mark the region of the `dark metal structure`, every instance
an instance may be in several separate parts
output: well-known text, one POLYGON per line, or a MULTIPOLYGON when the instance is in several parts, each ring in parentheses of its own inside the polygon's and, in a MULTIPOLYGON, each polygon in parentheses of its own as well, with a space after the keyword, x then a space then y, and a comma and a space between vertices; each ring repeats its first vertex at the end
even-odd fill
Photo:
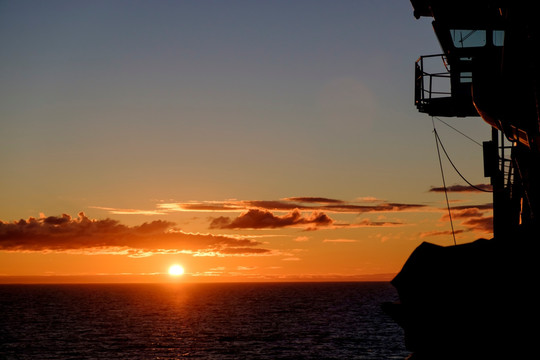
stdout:
POLYGON ((400 296, 400 304, 385 304, 384 309, 405 329, 406 345, 419 359, 462 359, 519 358, 533 349, 538 330, 531 331, 531 320, 538 317, 535 303, 531 298, 538 274, 537 257, 540 223, 540 2, 517 0, 411 0, 415 18, 433 17, 433 28, 443 54, 421 56, 415 64, 415 105, 420 112, 433 116, 452 117, 480 116, 492 129, 492 140, 484 143, 484 175, 491 178, 493 191, 494 238, 446 248, 424 242, 413 252, 401 271, 392 282, 400 296))
POLYGON ((434 116, 481 116, 493 129, 493 142, 485 144, 485 175, 491 177, 494 188, 494 231, 496 236, 514 232, 518 226, 538 227, 540 212, 540 54, 540 19, 539 6, 527 1, 477 0, 411 0, 416 18, 423 16, 433 18, 433 28, 443 51, 440 55, 423 56, 416 62, 415 104, 419 111, 434 116), (433 61, 434 57, 443 63, 445 71, 432 73, 425 70, 425 61, 433 61), (505 159, 501 141, 497 131, 513 144, 509 159, 505 159), (446 86, 442 91, 435 84, 446 86))

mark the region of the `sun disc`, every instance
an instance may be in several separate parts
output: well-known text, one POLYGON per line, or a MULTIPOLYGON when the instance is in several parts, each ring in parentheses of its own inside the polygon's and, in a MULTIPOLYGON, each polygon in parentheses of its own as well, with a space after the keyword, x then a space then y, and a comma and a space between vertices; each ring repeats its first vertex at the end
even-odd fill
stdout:
POLYGON ((184 274, 184 268, 181 266, 177 264, 170 266, 168 271, 169 275, 174 276, 179 276, 184 274))

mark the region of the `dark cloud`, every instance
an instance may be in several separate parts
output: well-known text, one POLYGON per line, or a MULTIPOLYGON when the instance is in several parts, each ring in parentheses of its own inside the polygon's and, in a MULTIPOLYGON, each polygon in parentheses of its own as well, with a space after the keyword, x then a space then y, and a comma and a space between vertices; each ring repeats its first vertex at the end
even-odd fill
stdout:
POLYGON ((358 214, 372 212, 387 212, 420 211, 427 209, 427 205, 419 204, 393 203, 380 200, 374 198, 370 198, 369 205, 323 197, 291 197, 278 200, 238 200, 187 202, 161 203, 157 204, 157 210, 118 209, 106 207, 93 206, 96 208, 108 211, 114 214, 121 214, 126 215, 131 214, 156 215, 173 212, 243 212, 255 209, 266 211, 277 211, 290 212, 295 210, 330 213, 354 213, 358 214))
MULTIPOLYGON (((478 184, 473 186, 476 186, 474 187, 466 185, 453 185, 446 188, 446 192, 476 192, 489 191, 487 192, 492 191, 492 186, 489 184, 478 184)), ((445 188, 443 187, 433 187, 428 191, 431 192, 444 192, 445 188)))
MULTIPOLYGON (((493 232, 493 216, 485 216, 491 213, 492 208, 492 204, 484 204, 480 205, 466 205, 454 207, 451 208, 451 212, 452 220, 456 221, 463 229, 455 231, 456 234, 463 232, 472 232, 490 234, 493 232)), ((434 231, 420 234, 421 237, 451 234, 451 231, 434 231)), ((440 222, 448 223, 451 217, 446 212, 440 217, 440 222)))
POLYGON ((328 205, 321 208, 329 212, 348 213, 358 213, 381 212, 391 212, 412 211, 419 210, 423 209, 427 207, 426 205, 417 204, 413 204, 393 203, 382 202, 382 203, 370 205, 343 204, 339 205, 328 205))
MULTIPOLYGON (((461 225, 465 227, 469 231, 485 233, 492 233, 493 229, 493 220, 492 216, 486 216, 492 209, 492 204, 483 204, 485 205, 462 206, 456 207, 451 209, 452 218, 458 220, 462 220, 461 225)), ((441 221, 448 221, 449 219, 448 213, 441 217, 441 221)))
POLYGON ((452 206, 452 210, 462 210, 469 209, 488 210, 492 210, 493 208, 493 204, 491 203, 486 203, 486 204, 466 205, 456 206, 452 206))
MULTIPOLYGON (((466 207, 468 208, 453 209, 451 210, 451 214, 453 219, 466 219, 480 217, 484 216, 484 214, 479 208, 473 207, 466 207)), ((446 212, 442 217, 441 219, 447 221, 449 218, 449 216, 446 212)))
POLYGON ((476 218, 471 218, 463 222, 462 225, 467 227, 470 231, 481 232, 489 234, 493 232, 493 217, 474 217, 476 218))
POLYGON ((219 217, 212 220, 209 228, 228 229, 254 229, 273 228, 296 227, 315 227, 332 225, 333 220, 325 214, 321 212, 314 212, 308 217, 304 217, 298 209, 296 209, 284 215, 280 216, 274 215, 271 211, 259 209, 250 209, 233 219, 226 217, 219 217))
MULTIPOLYGON (((445 236, 452 235, 452 231, 451 230, 448 230, 444 231, 432 231, 420 233, 420 238, 430 237, 435 236, 445 236)), ((466 231, 461 229, 459 230, 454 231, 454 234, 460 234, 465 232, 466 231)))
POLYGON ((399 222, 378 221, 373 221, 369 219, 363 219, 363 220, 359 222, 352 225, 354 227, 391 227, 400 226, 404 224, 399 222))
POLYGON ((134 256, 143 253, 147 255, 158 252, 174 252, 197 253, 206 252, 218 254, 247 253, 260 253, 269 251, 264 249, 253 248, 261 243, 248 239, 244 239, 208 234, 197 234, 187 233, 174 228, 175 223, 158 220, 136 226, 128 226, 111 219, 97 220, 91 219, 81 212, 76 219, 68 215, 43 217, 38 219, 32 218, 15 222, 0 222, 0 250, 9 251, 61 251, 86 250, 90 253, 98 248, 101 253, 122 253, 134 256))

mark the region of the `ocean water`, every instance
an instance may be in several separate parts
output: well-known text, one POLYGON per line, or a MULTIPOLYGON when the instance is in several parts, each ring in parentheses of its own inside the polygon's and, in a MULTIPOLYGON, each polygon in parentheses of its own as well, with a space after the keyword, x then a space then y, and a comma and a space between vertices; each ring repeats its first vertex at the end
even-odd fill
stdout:
POLYGON ((403 331, 379 308, 382 302, 396 300, 397 295, 390 283, 271 283, 199 284, 111 284, 59 285, 0 285, 0 359, 286 359, 405 359, 408 354, 403 343, 403 331))

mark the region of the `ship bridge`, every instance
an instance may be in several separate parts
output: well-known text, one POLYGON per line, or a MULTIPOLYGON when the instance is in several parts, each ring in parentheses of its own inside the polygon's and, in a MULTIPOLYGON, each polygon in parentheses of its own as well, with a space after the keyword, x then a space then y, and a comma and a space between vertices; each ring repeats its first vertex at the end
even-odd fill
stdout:
POLYGON ((522 0, 411 0, 416 18, 424 17, 433 18, 432 26, 442 50, 440 54, 421 56, 415 64, 415 105, 420 112, 433 116, 456 117, 479 116, 492 127, 492 140, 484 143, 484 175, 490 177, 493 186, 494 228, 495 237, 514 232, 523 225, 540 230, 540 63, 538 55, 540 51, 540 22, 538 18, 540 3, 522 0), (512 144, 509 158, 505 154, 504 137, 512 144))
POLYGON ((540 78, 537 50, 540 43, 540 26, 537 20, 537 10, 524 1, 484 0, 411 0, 416 18, 425 17, 433 17, 433 28, 442 49, 442 54, 421 56, 415 64, 415 105, 420 112, 435 116, 461 117, 480 116, 493 127, 502 131, 510 141, 517 141, 529 148, 539 149, 540 119, 537 105, 540 101, 538 89, 540 78))

